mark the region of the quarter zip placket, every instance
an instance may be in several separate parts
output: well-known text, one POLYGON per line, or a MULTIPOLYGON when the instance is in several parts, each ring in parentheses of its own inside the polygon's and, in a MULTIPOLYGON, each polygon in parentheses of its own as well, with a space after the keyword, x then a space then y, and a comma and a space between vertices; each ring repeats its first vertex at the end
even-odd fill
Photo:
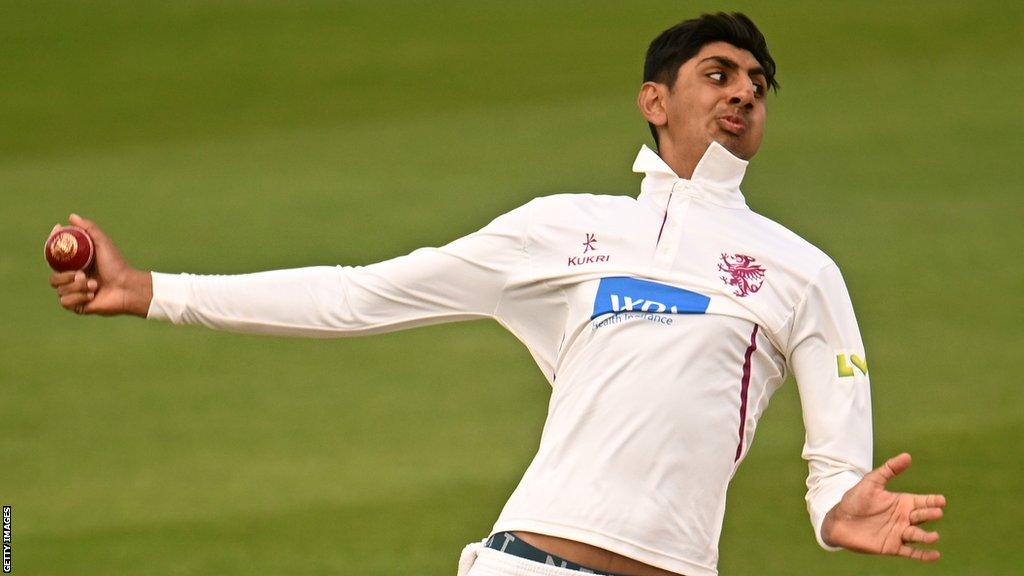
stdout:
POLYGON ((670 272, 674 266, 680 243, 680 235, 683 229, 683 221, 692 201, 694 184, 689 181, 680 179, 673 184, 671 194, 666 207, 666 213, 657 244, 653 260, 654 268, 662 272, 670 272))

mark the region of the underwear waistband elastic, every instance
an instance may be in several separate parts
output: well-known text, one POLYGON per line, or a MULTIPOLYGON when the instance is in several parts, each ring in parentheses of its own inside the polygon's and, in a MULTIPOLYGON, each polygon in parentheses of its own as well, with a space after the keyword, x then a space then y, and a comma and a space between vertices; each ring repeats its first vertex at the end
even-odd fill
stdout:
POLYGON ((485 543, 486 547, 508 554, 536 562, 598 576, 621 576, 616 574, 602 572, 573 563, 532 546, 510 532, 505 531, 492 534, 485 543))

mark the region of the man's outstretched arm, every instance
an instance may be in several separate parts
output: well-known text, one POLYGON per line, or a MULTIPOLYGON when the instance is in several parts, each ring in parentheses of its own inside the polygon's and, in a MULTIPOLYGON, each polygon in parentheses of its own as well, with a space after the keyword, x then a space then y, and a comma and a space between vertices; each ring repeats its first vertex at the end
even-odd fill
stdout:
POLYGON ((510 275, 520 268, 526 256, 523 247, 527 205, 499 217, 482 229, 438 248, 423 248, 404 256, 365 266, 319 266, 234 275, 159 274, 140 271, 129 266, 109 238, 93 223, 73 215, 71 222, 87 230, 96 244, 96 265, 86 273, 53 274, 50 281, 65 308, 79 313, 108 315, 130 314, 182 324, 201 324, 220 330, 291 336, 322 337, 359 336, 436 323, 495 316, 510 275))
POLYGON ((947 499, 941 494, 913 494, 887 491, 887 483, 910 466, 912 457, 906 452, 892 458, 863 477, 826 515, 821 531, 822 539, 829 545, 869 554, 897 555, 928 562, 937 561, 940 556, 939 550, 919 548, 911 544, 933 544, 940 538, 937 532, 924 530, 920 524, 941 519, 947 499))
POLYGON ((130 266, 110 239, 96 224, 73 213, 70 217, 70 223, 86 230, 95 244, 95 264, 88 274, 82 271, 56 272, 50 276, 50 285, 56 290, 61 307, 79 313, 106 315, 130 314, 146 318, 152 298, 152 277, 150 273, 130 266))

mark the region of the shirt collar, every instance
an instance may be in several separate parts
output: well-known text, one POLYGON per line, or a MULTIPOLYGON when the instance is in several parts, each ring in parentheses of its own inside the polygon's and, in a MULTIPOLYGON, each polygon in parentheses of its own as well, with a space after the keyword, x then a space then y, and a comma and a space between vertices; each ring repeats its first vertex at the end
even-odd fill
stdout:
POLYGON ((739 208, 746 207, 745 199, 739 190, 748 162, 733 155, 723 146, 713 140, 695 168, 690 180, 678 177, 659 155, 645 145, 640 149, 632 168, 635 173, 644 173, 645 177, 642 182, 640 198, 652 200, 659 204, 666 203, 669 195, 674 193, 689 194, 722 206, 739 208))

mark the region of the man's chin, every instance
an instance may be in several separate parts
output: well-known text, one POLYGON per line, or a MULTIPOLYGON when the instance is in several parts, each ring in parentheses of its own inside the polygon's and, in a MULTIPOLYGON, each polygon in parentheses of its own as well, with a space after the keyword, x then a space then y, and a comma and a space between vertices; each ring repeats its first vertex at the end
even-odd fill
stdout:
POLYGON ((741 137, 730 135, 727 137, 721 137, 713 139, 724 147, 728 151, 735 156, 743 160, 748 161, 756 154, 756 148, 751 150, 749 145, 741 141, 741 137))

